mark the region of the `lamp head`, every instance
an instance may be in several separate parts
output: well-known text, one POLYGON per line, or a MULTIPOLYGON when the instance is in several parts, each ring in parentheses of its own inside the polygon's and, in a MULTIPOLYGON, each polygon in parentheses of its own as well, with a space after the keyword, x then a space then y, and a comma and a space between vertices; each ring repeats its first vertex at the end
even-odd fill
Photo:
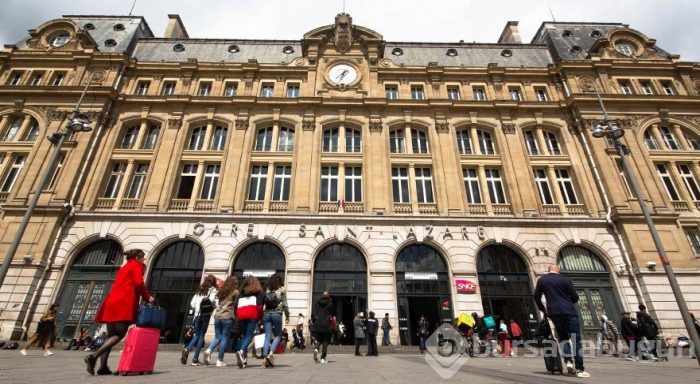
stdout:
POLYGON ((598 123, 593 129, 592 133, 593 137, 597 138, 601 138, 605 136, 606 134, 607 126, 602 125, 604 124, 598 123))
POLYGON ((85 114, 75 112, 68 123, 68 129, 75 132, 87 132, 92 130, 92 127, 90 125, 90 120, 85 114))
POLYGON ((615 124, 611 124, 610 127, 610 134, 613 138, 617 139, 621 138, 624 134, 624 130, 615 124))

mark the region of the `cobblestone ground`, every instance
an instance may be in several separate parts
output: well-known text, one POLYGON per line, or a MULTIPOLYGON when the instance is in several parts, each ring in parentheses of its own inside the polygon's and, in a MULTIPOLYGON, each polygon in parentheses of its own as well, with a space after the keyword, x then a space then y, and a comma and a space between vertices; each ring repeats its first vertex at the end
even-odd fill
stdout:
MULTIPOLYGON (((234 354, 227 354, 226 361, 232 365, 221 368, 184 366, 180 364, 178 351, 166 350, 159 352, 154 374, 130 376, 88 376, 83 362, 84 352, 56 350, 54 356, 44 357, 41 350, 31 350, 29 356, 21 356, 18 351, 4 351, 0 352, 0 383, 14 384, 27 383, 187 383, 220 383, 235 382, 258 383, 330 383, 334 384, 355 383, 433 383, 446 382, 426 363, 425 356, 413 353, 382 354, 378 357, 356 357, 350 354, 329 354, 329 364, 315 364, 310 353, 292 353, 276 356, 276 368, 264 369, 260 360, 249 359, 249 367, 242 370, 235 366, 234 354)), ((700 382, 700 369, 696 361, 687 357, 672 358, 670 362, 652 363, 635 362, 614 358, 590 358, 586 360, 586 369, 593 376, 588 379, 580 379, 570 376, 547 376, 542 358, 500 358, 471 358, 448 382, 453 383, 549 383, 578 382, 628 384, 651 383, 660 384, 700 382)), ((113 353, 110 366, 115 370, 119 357, 119 353, 113 353)))

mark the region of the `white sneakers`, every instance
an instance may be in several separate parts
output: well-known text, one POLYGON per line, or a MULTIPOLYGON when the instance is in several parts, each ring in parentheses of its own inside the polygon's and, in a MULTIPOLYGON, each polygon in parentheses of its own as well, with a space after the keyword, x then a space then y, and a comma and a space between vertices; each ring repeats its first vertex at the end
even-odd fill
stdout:
POLYGON ((28 354, 26 349, 21 349, 23 350, 20 350, 21 355, 25 356, 29 355, 28 354))
POLYGON ((566 368, 568 373, 571 374, 575 374, 576 372, 573 362, 566 362, 566 368))
POLYGON ((217 360, 216 365, 218 367, 226 367, 227 365, 227 364, 220 360, 217 360))
POLYGON ((576 372, 576 377, 581 378, 587 378, 591 377, 590 374, 584 371, 580 371, 576 372))
POLYGON ((52 356, 53 354, 54 353, 49 350, 46 350, 44 354, 44 356, 52 356))
POLYGON ((208 349, 204 351, 204 357, 203 359, 206 366, 210 365, 211 353, 213 352, 209 349, 208 349))
POLYGON ((246 365, 247 367, 247 362, 245 358, 243 356, 243 352, 241 351, 237 351, 236 354, 237 364, 240 369, 243 369, 246 365))
POLYGON ((320 363, 322 364, 326 364, 327 362, 327 360, 325 359, 321 359, 320 363))
POLYGON ((318 353, 318 349, 314 349, 313 356, 315 362, 317 363, 319 362, 318 353))

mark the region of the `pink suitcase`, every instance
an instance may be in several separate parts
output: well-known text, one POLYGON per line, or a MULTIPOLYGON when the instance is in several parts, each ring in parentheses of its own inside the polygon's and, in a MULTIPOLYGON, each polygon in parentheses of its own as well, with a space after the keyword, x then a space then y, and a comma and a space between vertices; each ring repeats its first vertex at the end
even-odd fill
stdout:
POLYGON ((160 334, 160 330, 156 328, 146 328, 134 327, 129 330, 125 340, 123 349, 116 374, 126 375, 132 373, 144 374, 145 373, 152 374, 157 353, 160 334))

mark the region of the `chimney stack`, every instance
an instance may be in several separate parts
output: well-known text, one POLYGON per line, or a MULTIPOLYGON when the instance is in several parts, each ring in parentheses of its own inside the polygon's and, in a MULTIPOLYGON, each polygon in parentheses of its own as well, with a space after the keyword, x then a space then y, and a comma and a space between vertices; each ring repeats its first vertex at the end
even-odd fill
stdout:
POLYGON ((498 40, 498 44, 523 44, 518 30, 518 21, 508 21, 501 35, 498 40))
POLYGON ((165 31, 164 38, 181 39, 185 39, 189 38, 187 31, 179 16, 175 14, 168 14, 169 20, 165 31))

